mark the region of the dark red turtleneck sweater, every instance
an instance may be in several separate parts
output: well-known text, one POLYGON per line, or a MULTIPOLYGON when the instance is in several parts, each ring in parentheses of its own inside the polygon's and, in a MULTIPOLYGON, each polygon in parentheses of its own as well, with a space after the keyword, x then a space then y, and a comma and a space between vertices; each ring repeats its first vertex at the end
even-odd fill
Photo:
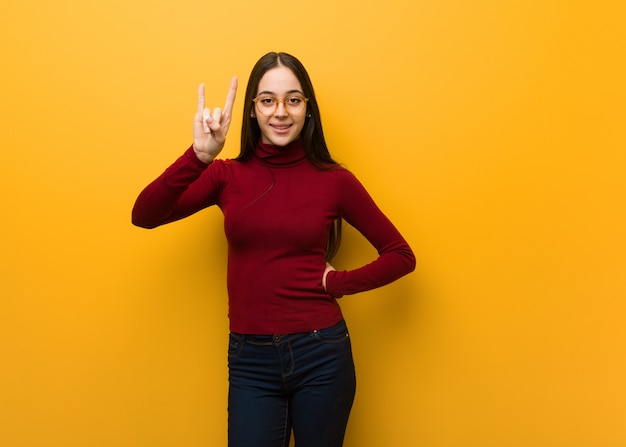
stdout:
POLYGON ((259 143, 255 157, 245 162, 230 160, 216 160, 207 165, 199 160, 191 148, 140 194, 133 209, 133 224, 149 229, 183 218, 211 205, 218 205, 224 213, 225 232, 228 242, 228 279, 230 329, 235 332, 253 334, 281 334, 308 331, 328 327, 338 322, 342 317, 336 298, 385 285, 412 271, 415 266, 415 258, 406 241, 376 205, 353 174, 340 166, 326 171, 313 167, 306 157, 301 141, 297 140, 284 148, 259 143), (322 276, 325 269, 325 249, 331 226, 339 216, 361 232, 378 251, 379 258, 355 270, 329 272, 325 291, 322 285, 322 276))

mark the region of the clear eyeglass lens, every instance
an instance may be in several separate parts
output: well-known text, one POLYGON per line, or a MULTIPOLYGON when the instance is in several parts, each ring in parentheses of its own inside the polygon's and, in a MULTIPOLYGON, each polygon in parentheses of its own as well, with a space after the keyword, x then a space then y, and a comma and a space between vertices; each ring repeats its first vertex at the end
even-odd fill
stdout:
POLYGON ((294 95, 283 98, 278 98, 270 96, 261 96, 255 99, 258 110, 265 115, 270 115, 275 112, 280 102, 282 102, 288 113, 297 114, 303 112, 306 106, 306 98, 298 95, 294 95))

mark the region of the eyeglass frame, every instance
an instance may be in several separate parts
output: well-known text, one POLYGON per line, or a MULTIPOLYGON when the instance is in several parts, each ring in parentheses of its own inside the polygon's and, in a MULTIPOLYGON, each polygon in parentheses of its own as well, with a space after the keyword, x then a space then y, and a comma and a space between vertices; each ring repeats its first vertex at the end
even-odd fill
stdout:
MULTIPOLYGON (((275 97, 270 95, 264 95, 262 96, 258 96, 252 99, 258 112, 265 116, 270 116, 274 114, 278 108, 279 104, 282 103, 285 111, 288 115, 290 113, 287 106, 285 102, 288 99, 292 98, 296 98, 300 99, 304 101, 305 105, 303 112, 306 110, 306 105, 309 101, 309 98, 305 97, 301 95, 291 95, 280 98, 275 97), (260 110, 259 107, 258 101, 264 98, 270 98, 276 101, 275 107, 272 112, 267 114, 260 110)), ((301 111, 297 113, 302 113, 301 111)))

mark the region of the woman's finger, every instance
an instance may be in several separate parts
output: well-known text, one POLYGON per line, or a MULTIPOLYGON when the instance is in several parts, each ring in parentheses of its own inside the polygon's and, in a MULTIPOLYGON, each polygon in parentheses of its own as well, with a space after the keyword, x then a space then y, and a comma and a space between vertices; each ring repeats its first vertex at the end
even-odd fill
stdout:
POLYGON ((204 108, 202 112, 202 119, 203 129, 206 134, 211 133, 211 130, 207 122, 211 120, 211 116, 210 109, 206 108, 204 108))
POLYGON ((232 115, 231 114, 236 95, 237 88, 238 84, 238 79, 236 76, 232 78, 224 109, 224 115, 228 117, 232 115))
POLYGON ((209 118, 207 122, 211 134, 215 139, 217 141, 222 142, 226 136, 226 132, 227 128, 223 126, 221 120, 223 115, 220 108, 215 108, 209 118))
POLYGON ((199 86, 198 91, 198 107, 197 112, 201 114, 202 114, 205 106, 205 88, 203 83, 202 82, 199 86))
POLYGON ((218 108, 215 108, 213 112, 212 117, 215 122, 220 123, 222 115, 222 111, 221 108, 217 107, 218 108))

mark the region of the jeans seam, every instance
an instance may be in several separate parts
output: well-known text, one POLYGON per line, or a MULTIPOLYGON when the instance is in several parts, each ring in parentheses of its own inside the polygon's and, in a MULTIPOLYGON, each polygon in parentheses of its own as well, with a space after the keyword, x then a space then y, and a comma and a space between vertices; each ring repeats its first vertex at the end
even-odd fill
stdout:
POLYGON ((290 408, 289 407, 289 402, 288 400, 285 406, 283 435, 282 446, 280 447, 287 447, 289 443, 288 440, 289 440, 290 432, 287 431, 291 429, 288 426, 288 420, 290 408))
MULTIPOLYGON (((283 364, 281 369, 283 370, 282 375, 283 379, 285 379, 294 372, 295 368, 295 360, 293 352, 293 350, 291 342, 287 342, 287 344, 289 355, 289 359, 290 365, 288 365, 288 370, 287 367, 286 369, 284 364, 283 364)), ((280 349, 278 355, 281 359, 281 364, 282 362, 282 357, 280 354, 280 349)))

